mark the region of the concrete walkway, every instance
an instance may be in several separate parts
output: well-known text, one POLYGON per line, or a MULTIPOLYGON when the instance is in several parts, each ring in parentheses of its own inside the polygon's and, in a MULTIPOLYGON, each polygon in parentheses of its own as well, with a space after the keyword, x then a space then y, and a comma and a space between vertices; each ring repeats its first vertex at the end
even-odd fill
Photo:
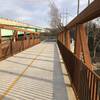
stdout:
POLYGON ((70 81, 64 65, 60 54, 56 43, 54 42, 43 42, 22 52, 17 54, 12 57, 7 58, 7 59, 0 62, 0 100, 75 100, 75 97, 72 88, 70 84, 70 81))

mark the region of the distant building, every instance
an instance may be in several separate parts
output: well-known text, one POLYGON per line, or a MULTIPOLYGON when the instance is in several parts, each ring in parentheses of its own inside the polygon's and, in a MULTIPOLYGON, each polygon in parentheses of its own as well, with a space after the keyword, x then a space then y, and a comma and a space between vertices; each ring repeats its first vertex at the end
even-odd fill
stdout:
MULTIPOLYGON (((0 18, 0 24, 3 24, 15 26, 16 28, 20 28, 30 30, 34 32, 40 32, 44 31, 44 28, 36 26, 28 25, 30 24, 23 23, 16 21, 5 18, 0 18)), ((12 30, 2 29, 1 30, 1 35, 4 36, 10 36, 14 33, 13 32, 12 30)), ((18 34, 22 34, 22 32, 18 32, 18 34)))

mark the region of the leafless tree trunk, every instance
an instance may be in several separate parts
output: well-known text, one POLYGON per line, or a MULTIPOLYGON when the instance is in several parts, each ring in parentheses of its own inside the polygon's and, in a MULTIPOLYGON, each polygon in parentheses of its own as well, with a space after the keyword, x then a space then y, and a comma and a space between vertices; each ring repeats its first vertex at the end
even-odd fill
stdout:
POLYGON ((59 26, 60 28, 61 24, 61 21, 59 11, 54 2, 52 3, 50 3, 50 15, 51 21, 50 22, 50 26, 55 29, 59 26))

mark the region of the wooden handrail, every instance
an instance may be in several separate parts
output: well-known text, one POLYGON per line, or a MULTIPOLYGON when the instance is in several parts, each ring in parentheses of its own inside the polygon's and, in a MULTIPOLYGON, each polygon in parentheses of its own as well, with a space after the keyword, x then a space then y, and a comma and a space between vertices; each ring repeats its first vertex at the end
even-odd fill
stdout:
POLYGON ((95 18, 100 17, 100 0, 96 0, 93 2, 84 10, 77 16, 67 25, 66 24, 65 29, 69 29, 73 27, 78 24, 82 24, 95 18))

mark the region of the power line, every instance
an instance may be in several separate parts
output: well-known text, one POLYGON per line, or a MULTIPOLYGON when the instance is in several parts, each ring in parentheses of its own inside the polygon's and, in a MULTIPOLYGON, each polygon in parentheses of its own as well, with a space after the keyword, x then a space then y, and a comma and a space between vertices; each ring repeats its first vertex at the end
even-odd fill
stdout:
POLYGON ((64 9, 62 13, 61 12, 61 17, 63 25, 66 25, 68 21, 68 14, 69 14, 67 10, 67 8, 64 12, 64 9))

